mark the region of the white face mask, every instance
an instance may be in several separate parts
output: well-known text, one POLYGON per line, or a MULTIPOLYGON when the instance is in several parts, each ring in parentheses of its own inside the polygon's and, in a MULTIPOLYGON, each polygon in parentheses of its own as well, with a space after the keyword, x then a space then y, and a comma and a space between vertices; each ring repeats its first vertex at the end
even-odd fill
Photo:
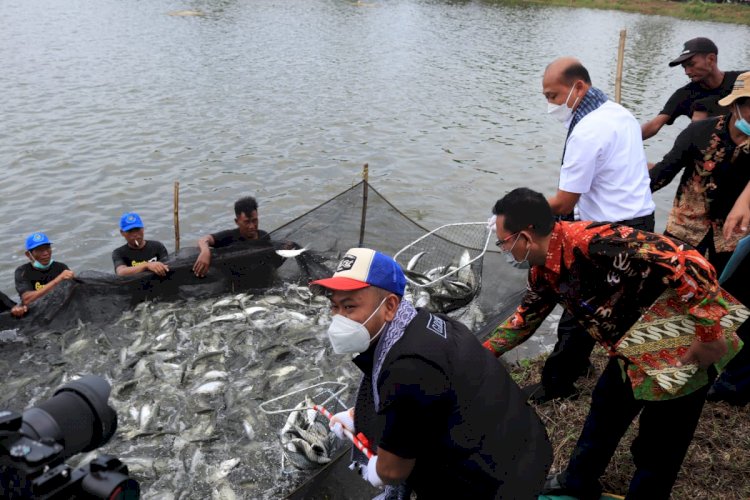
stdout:
POLYGON ((502 251, 505 255, 506 261, 513 267, 519 269, 530 269, 530 263, 528 262, 528 258, 530 251, 530 247, 527 248, 526 254, 521 261, 517 261, 513 255, 512 252, 521 235, 520 232, 519 234, 511 247, 509 251, 502 251))
POLYGON ((335 354, 357 354, 365 352, 369 347, 371 342, 379 336, 385 326, 385 322, 376 335, 371 338, 368 330, 364 325, 371 319, 384 303, 387 298, 385 297, 369 317, 362 323, 350 319, 342 315, 334 315, 327 333, 335 354))
POLYGON ((571 108, 567 106, 568 101, 575 87, 572 87, 564 103, 562 104, 558 104, 548 103, 547 113, 554 118, 564 124, 569 124, 573 114, 573 109, 576 105, 578 101, 578 97, 577 96, 571 108))

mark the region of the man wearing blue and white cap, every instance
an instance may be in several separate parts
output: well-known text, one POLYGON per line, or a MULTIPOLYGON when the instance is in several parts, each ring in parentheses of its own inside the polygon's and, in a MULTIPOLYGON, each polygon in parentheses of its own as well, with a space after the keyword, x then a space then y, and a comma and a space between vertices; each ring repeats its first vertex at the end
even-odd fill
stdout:
POLYGON ((127 212, 122 215, 120 221, 120 233, 126 241, 126 244, 114 250, 112 256, 116 274, 120 276, 125 276, 147 271, 162 277, 166 275, 169 270, 168 266, 162 262, 168 255, 167 249, 161 242, 152 240, 146 241, 144 237, 144 225, 140 216, 134 212, 127 212))
POLYGON ((43 232, 35 232, 27 237, 25 246, 26 250, 25 254, 30 262, 20 266, 15 271, 15 285, 20 297, 22 304, 27 306, 45 295, 62 282, 74 278, 74 273, 63 263, 55 261, 52 257, 51 241, 43 232))
POLYGON ((368 461, 361 456, 359 462, 363 477, 375 486, 402 484, 414 490, 420 498, 460 496, 464 498, 532 498, 540 490, 552 459, 552 452, 543 425, 507 372, 462 324, 446 316, 415 308, 402 298, 406 281, 402 270, 394 259, 371 249, 353 248, 346 253, 332 277, 311 282, 312 290, 325 289, 331 302, 332 321, 327 334, 336 353, 357 355, 352 360, 364 373, 354 407, 333 417, 330 426, 339 437, 343 437, 342 427, 365 437, 376 455, 368 461))

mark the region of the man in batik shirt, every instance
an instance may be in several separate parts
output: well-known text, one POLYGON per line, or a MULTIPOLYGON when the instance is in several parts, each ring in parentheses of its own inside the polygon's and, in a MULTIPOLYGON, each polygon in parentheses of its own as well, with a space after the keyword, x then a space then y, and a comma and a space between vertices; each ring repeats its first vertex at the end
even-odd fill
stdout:
POLYGON ((651 189, 655 191, 669 184, 679 172, 683 171, 668 220, 665 234, 689 243, 702 253, 706 254, 720 275, 743 233, 737 230, 725 238, 723 234, 724 221, 750 180, 750 136, 736 125, 741 120, 750 121, 750 71, 739 76, 736 81, 737 89, 719 102, 730 107, 731 112, 725 115, 691 123, 677 138, 673 147, 662 160, 650 169, 651 189))
MULTIPOLYGON (((655 191, 669 184, 679 172, 683 171, 668 220, 665 234, 691 244, 708 259, 720 275, 741 238, 747 233, 747 227, 724 227, 730 212, 737 203, 748 205, 741 195, 750 184, 750 71, 737 76, 732 92, 718 103, 731 109, 726 115, 692 123, 678 136, 672 149, 662 160, 650 169, 651 189, 655 191)), ((708 395, 709 400, 721 400, 740 405, 750 401, 750 352, 746 351, 732 361, 708 395)), ((742 327, 739 332, 744 341, 750 340, 750 324, 742 327)), ((736 295, 742 295, 740 290, 734 290, 731 283, 727 289, 736 295)), ((729 220, 729 226, 735 225, 729 220)))
POLYGON ((723 361, 740 347, 735 343, 728 349, 719 321, 727 312, 713 268, 698 252, 667 237, 617 224, 582 222, 555 222, 548 203, 541 194, 525 188, 518 188, 495 204, 497 245, 517 262, 528 261, 531 266, 527 291, 521 304, 513 315, 497 327, 484 345, 498 357, 529 338, 558 303, 563 304, 583 326, 612 356, 594 391, 589 415, 566 470, 548 479, 547 494, 569 494, 581 499, 598 499, 601 491, 598 479, 604 472, 620 440, 637 414, 641 412, 639 434, 632 447, 636 469, 628 494, 632 498, 667 499, 697 424, 709 385, 717 373, 712 363, 723 361), (693 377, 675 394, 668 393, 640 368, 614 352, 614 345, 667 287, 672 287, 696 323, 695 339, 690 347, 680 352, 682 363, 695 363, 704 368, 702 377, 693 377))

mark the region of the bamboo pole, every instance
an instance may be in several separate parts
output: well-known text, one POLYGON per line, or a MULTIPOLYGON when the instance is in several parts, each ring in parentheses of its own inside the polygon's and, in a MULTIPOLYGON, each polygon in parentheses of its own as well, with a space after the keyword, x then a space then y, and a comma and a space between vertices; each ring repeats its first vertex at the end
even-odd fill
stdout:
POLYGON ((620 32, 618 54, 616 75, 615 86, 615 102, 620 103, 621 101, 622 73, 623 71, 623 65, 624 53, 626 34, 626 30, 622 29, 620 32))
POLYGON ((366 221, 366 217, 368 198, 369 170, 368 162, 363 165, 362 178, 363 176, 363 202, 361 220, 359 243, 359 247, 363 247, 366 221))
POLYGON ((175 252, 179 251, 180 247, 180 240, 179 217, 179 182, 175 180, 174 184, 173 207, 173 217, 175 236, 175 252))

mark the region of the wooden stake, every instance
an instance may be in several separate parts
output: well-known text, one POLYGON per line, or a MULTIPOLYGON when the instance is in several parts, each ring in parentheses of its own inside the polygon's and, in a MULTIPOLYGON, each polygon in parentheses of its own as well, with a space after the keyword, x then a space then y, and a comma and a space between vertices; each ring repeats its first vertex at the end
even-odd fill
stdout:
POLYGON ((620 32, 618 54, 616 74, 615 87, 615 102, 620 103, 621 101, 622 73, 623 71, 623 65, 624 53, 626 34, 626 30, 622 29, 620 32))
POLYGON ((179 217, 179 182, 175 181, 174 185, 173 208, 173 216, 175 235, 175 252, 179 251, 180 247, 180 240, 179 217))
POLYGON ((366 221, 366 217, 368 198, 369 171, 369 167, 366 162, 363 167, 363 171, 362 175, 363 179, 363 201, 361 221, 359 243, 359 247, 363 247, 366 221))

